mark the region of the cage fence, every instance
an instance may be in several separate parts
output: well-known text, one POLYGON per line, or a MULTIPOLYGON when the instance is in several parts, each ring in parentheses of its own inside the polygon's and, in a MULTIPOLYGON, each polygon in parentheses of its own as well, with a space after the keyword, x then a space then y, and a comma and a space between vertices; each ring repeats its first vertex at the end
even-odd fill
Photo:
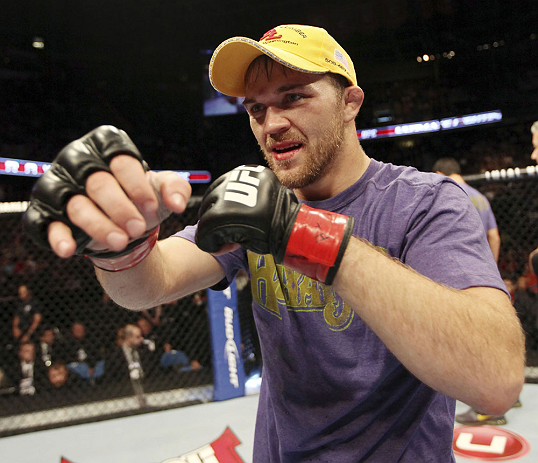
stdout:
MULTIPOLYGON (((141 312, 133 312, 118 306, 105 294, 96 280, 92 265, 83 256, 60 260, 52 252, 36 247, 21 230, 20 211, 0 214, 0 410, 0 437, 28 431, 139 413, 213 400, 213 380, 207 302, 205 291, 141 312), (123 347, 127 340, 138 345, 136 357, 128 357, 123 347), (21 367, 22 359, 35 359, 31 372, 21 367)), ((525 331, 527 355, 527 380, 535 382, 538 377, 538 283, 528 264, 528 254, 538 246, 538 184, 536 176, 493 178, 480 175, 466 178, 469 183, 487 196, 492 206, 501 236, 499 270, 511 289, 514 304, 525 331)), ((262 362, 259 343, 250 305, 252 297, 244 274, 237 278, 243 361, 247 375, 261 371, 262 362)), ((173 215, 161 225, 160 239, 196 222, 200 197, 193 197, 183 215, 173 215)))
POLYGON ((533 165, 515 175, 501 171, 494 171, 476 175, 464 176, 466 181, 481 192, 489 199, 497 224, 501 238, 501 244, 498 263, 499 270, 511 295, 513 304, 520 319, 525 334, 527 359, 526 378, 527 382, 537 382, 538 378, 538 285, 537 278, 531 269, 528 258, 531 251, 538 248, 538 170, 533 165))
MULTIPOLYGON (((20 213, 0 213, 0 335, 0 437, 32 430, 90 421, 209 401, 213 399, 213 375, 206 291, 201 291, 181 299, 140 312, 130 311, 115 304, 98 284, 92 265, 83 257, 60 259, 51 252, 37 247, 22 230, 20 213)), ((261 358, 250 305, 241 290, 238 306, 242 334, 242 352, 247 372, 261 369, 261 358)), ((184 214, 171 216, 161 226, 160 239, 196 222, 200 197, 192 197, 184 214)))

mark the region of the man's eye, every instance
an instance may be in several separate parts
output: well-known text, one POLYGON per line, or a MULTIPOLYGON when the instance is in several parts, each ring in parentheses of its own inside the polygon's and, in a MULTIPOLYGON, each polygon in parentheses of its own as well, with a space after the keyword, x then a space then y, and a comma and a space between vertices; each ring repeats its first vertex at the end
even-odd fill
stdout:
POLYGON ((258 113, 263 110, 262 105, 258 104, 253 104, 248 110, 248 111, 250 114, 254 114, 258 113))
POLYGON ((292 93, 287 95, 287 99, 292 102, 297 101, 301 99, 302 99, 302 95, 294 93, 292 93))

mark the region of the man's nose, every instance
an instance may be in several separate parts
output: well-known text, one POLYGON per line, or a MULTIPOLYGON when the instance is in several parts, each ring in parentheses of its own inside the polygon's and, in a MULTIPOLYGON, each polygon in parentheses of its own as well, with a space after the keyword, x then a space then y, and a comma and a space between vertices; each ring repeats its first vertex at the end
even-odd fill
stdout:
POLYGON ((287 131, 291 125, 289 119, 285 115, 283 111, 277 108, 271 106, 266 109, 264 124, 264 130, 266 134, 271 135, 281 133, 287 131))

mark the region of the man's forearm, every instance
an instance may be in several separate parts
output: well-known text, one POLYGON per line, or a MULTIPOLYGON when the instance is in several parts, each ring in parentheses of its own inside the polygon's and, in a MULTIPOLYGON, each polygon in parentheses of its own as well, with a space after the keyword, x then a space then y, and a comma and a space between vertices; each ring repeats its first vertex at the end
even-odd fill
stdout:
POLYGON ((491 229, 487 231, 487 237, 489 245, 495 260, 495 262, 498 262, 500 250, 501 242, 500 236, 498 230, 499 229, 491 229))
POLYGON ((373 330, 407 369, 432 388, 465 402, 487 413, 504 412, 517 397, 522 384, 524 360, 524 341, 519 321, 507 297, 501 292, 492 288, 479 288, 460 291, 439 285, 400 263, 383 255, 368 243, 355 238, 349 244, 334 284, 335 290, 373 330), (489 302, 483 295, 484 290, 488 297, 493 296, 489 302))
POLYGON ((120 272, 109 272, 96 268, 97 278, 105 290, 116 303, 131 310, 138 310, 148 309, 206 288, 220 281, 224 276, 224 272, 214 257, 198 249, 196 245, 182 238, 171 237, 158 242, 148 256, 136 266, 120 272))
POLYGON ((162 265, 160 253, 157 245, 146 258, 135 267, 123 271, 115 272, 111 272, 95 267, 96 275, 102 287, 117 304, 123 307, 133 310, 140 310, 147 309, 156 305, 154 301, 158 300, 163 291, 162 265))
POLYGON ((36 314, 33 319, 33 321, 26 334, 29 336, 33 335, 33 334, 37 329, 40 323, 42 318, 41 314, 36 314))

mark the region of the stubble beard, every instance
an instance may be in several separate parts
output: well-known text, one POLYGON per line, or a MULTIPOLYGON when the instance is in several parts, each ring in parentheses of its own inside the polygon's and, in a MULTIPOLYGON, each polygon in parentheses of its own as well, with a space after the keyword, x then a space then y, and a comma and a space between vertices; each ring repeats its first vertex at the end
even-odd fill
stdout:
MULTIPOLYGON (((304 140, 302 149, 304 150, 302 164, 299 168, 292 169, 296 163, 293 158, 288 160, 276 161, 272 155, 267 153, 262 148, 262 152, 270 169, 274 172, 281 183, 286 187, 292 189, 299 189, 304 188, 314 183, 325 175, 330 168, 344 142, 344 124, 341 118, 335 113, 329 126, 322 137, 317 141, 308 145, 304 140)), ((286 136, 284 136, 276 141, 286 141, 286 136)), ((292 139, 297 142, 297 137, 292 139)))

